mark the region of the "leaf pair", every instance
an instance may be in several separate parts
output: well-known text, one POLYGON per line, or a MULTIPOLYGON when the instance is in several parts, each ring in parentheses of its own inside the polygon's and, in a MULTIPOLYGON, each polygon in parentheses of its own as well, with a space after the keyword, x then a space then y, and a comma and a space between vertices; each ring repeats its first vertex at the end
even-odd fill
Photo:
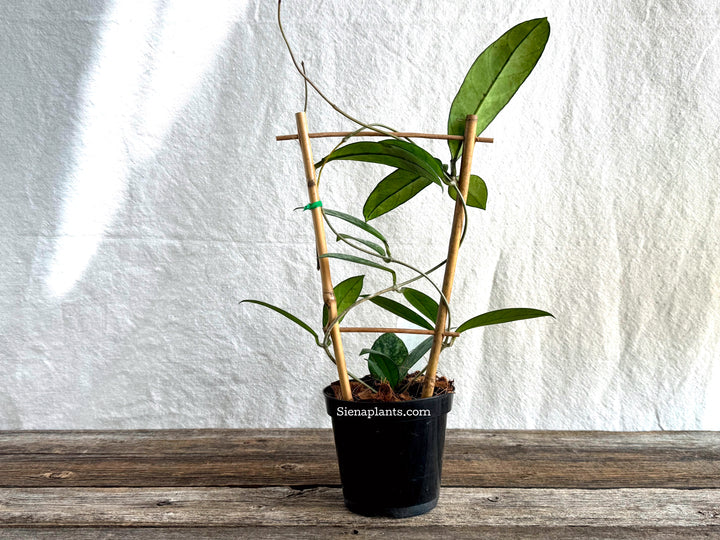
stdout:
MULTIPOLYGON (((411 172, 400 170, 396 170, 379 182, 370 194, 363 207, 363 215, 366 221, 376 218, 394 209, 408 201, 432 183, 428 180, 411 172)), ((487 200, 487 188, 484 181, 476 175, 471 175, 468 194, 466 201, 468 206, 485 209, 487 200)), ((457 195, 455 188, 451 186, 448 191, 450 196, 455 200, 457 195)))
MULTIPOLYGON (((389 245, 384 235, 370 225, 358 218, 346 213, 326 208, 322 210, 326 215, 340 219, 357 227, 373 236, 383 242, 383 246, 371 241, 353 236, 344 234, 338 234, 338 240, 345 239, 351 240, 362 244, 371 249, 387 261, 390 254, 389 245)), ((331 253, 322 254, 319 258, 331 258, 343 260, 386 271, 392 275, 393 283, 396 283, 396 275, 395 271, 388 267, 371 260, 356 256, 342 253, 331 253)))
POLYGON ((441 162, 416 144, 395 139, 388 139, 376 142, 357 142, 340 147, 321 160, 317 165, 321 166, 331 161, 340 160, 346 160, 370 162, 387 165, 425 179, 432 183, 441 185, 446 173, 441 162))
POLYGON ((393 389, 404 379, 408 372, 431 348, 433 339, 432 337, 427 338, 409 353, 403 341, 392 333, 384 333, 374 343, 371 349, 363 349, 360 354, 368 354, 368 364, 370 372, 376 379, 387 381, 393 389))
MULTIPOLYGON (((370 372, 376 379, 387 381, 394 390, 403 379, 409 371, 432 347, 433 337, 428 337, 409 353, 403 341, 392 333, 384 333, 374 343, 371 349, 363 349, 360 354, 368 354, 368 364, 370 372)), ((549 312, 526 308, 513 308, 493 311, 471 318, 456 329, 460 333, 473 328, 545 316, 552 316, 549 312)), ((422 305, 426 312, 426 316, 437 312, 437 302, 432 305, 426 302, 429 297, 421 297, 422 304, 414 298, 416 307, 422 305)), ((407 313, 415 313, 401 304, 394 301, 393 312, 412 322, 412 317, 408 317, 407 313), (403 315, 398 306, 407 310, 403 315)), ((411 289, 410 297, 419 292, 411 289)), ((374 300, 389 300, 380 297, 374 300)), ((381 306, 388 308, 386 304, 381 306)))
POLYGON ((410 308, 405 305, 386 297, 380 296, 370 299, 370 302, 403 319, 425 329, 433 330, 435 326, 435 320, 437 317, 438 304, 432 298, 418 290, 407 287, 403 289, 402 294, 406 299, 417 311, 410 308))
MULTIPOLYGON (((362 291, 364 276, 360 275, 349 278, 339 283, 333 288, 336 301, 337 311, 340 315, 352 305, 359 297, 362 291)), ((317 345, 321 346, 319 335, 306 323, 294 315, 283 309, 263 301, 250 299, 240 301, 240 303, 250 303, 260 305, 276 312, 293 322, 305 330, 313 336, 317 345)), ((328 311, 327 306, 323 306, 323 329, 328 323, 328 311)))
POLYGON ((409 200, 422 190, 434 183, 442 186, 446 179, 446 173, 442 162, 414 143, 392 139, 375 142, 362 142, 352 143, 335 150, 321 161, 320 165, 336 160, 346 160, 370 162, 391 166, 397 168, 376 186, 367 199, 363 208, 363 215, 366 221, 386 213, 409 200))
MULTIPOLYGON (((418 290, 407 287, 402 290, 403 297, 418 311, 415 311, 400 303, 386 297, 377 297, 370 300, 374 304, 422 328, 434 330, 438 307, 438 303, 426 294, 418 290)), ((506 308, 485 313, 474 317, 462 323, 455 331, 459 333, 478 327, 500 324, 522 320, 547 316, 554 317, 549 312, 530 308, 506 308)))

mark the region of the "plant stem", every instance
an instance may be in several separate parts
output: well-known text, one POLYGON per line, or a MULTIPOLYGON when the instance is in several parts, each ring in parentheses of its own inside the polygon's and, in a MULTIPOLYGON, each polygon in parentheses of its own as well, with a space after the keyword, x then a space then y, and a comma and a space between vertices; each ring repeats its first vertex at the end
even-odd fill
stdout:
MULTIPOLYGON (((362 131, 365 127, 364 125, 345 136, 344 136, 338 144, 334 146, 330 153, 331 154, 346 142, 352 138, 356 134, 362 131)), ((391 131, 390 136, 395 139, 400 140, 400 137, 395 136, 392 132, 397 131, 389 127, 382 124, 369 124, 369 126, 373 126, 383 127, 391 131)), ((325 166, 327 163, 321 160, 322 164, 317 171, 317 182, 319 188, 320 182, 321 176, 325 166)), ((409 138, 404 137, 408 142, 412 142, 409 138)), ((389 254, 389 249, 386 243, 387 250, 389 254)))
MULTIPOLYGON (((307 81, 304 81, 304 105, 303 112, 307 113, 308 97, 308 86, 307 81)), ((301 61, 302 71, 304 75, 306 73, 305 66, 303 61, 301 61)))
MULTIPOLYGON (((358 377, 346 369, 348 376, 357 382, 369 389, 374 393, 378 392, 377 391, 358 377)), ((326 341, 322 346, 326 354, 335 365, 336 361, 329 349, 329 343, 326 339, 326 341)))
MULTIPOLYGON (((444 261, 427 272, 424 272, 413 266, 398 259, 388 256, 383 256, 375 252, 356 245, 349 239, 342 237, 334 228, 326 217, 325 221, 329 228, 335 233, 339 240, 344 242, 353 248, 363 253, 380 258, 385 262, 389 264, 397 264, 406 267, 420 275, 409 282, 411 283, 416 279, 423 277, 435 288, 440 295, 442 301, 448 309, 448 321, 447 330, 450 331, 450 309, 444 294, 434 281, 427 275, 443 265, 444 261)), ((346 314, 351 309, 355 306, 355 303, 338 316, 338 320, 346 314)), ((398 291, 404 286, 403 284, 397 285, 396 283, 391 290, 398 291)), ((407 281, 405 284, 409 284, 407 281)), ((376 295, 372 295, 374 298, 376 295)))
POLYGON ((421 371, 417 372, 415 376, 400 390, 400 394, 406 391, 426 370, 427 368, 427 364, 421 371))
MULTIPOLYGON (((388 256, 385 257, 373 251, 366 249, 355 244, 350 240, 341 236, 333 226, 324 213, 323 214, 327 225, 340 241, 344 242, 353 248, 365 254, 380 258, 385 262, 389 264, 398 264, 406 267, 420 275, 401 284, 394 284, 394 286, 378 294, 369 295, 371 299, 386 292, 396 291, 422 277, 423 277, 437 290, 440 295, 441 301, 446 307, 447 311, 447 317, 446 330, 450 332, 451 326, 451 312, 449 304, 443 292, 431 278, 427 275, 444 265, 447 259, 426 272, 400 260, 389 256, 389 247, 386 245, 388 256)), ((452 178, 450 183, 456 190, 456 196, 460 198, 463 210, 463 229, 458 248, 462 245, 467 230, 468 214, 466 202, 460 191, 456 179, 452 178)), ((337 320, 341 318, 358 304, 369 298, 366 298, 349 306, 343 313, 339 314, 337 320)), ((450 347, 450 342, 446 345, 450 347)))
POLYGON ((354 123, 372 131, 388 136, 393 137, 391 133, 375 128, 353 117, 339 107, 328 98, 325 95, 317 86, 303 71, 297 61, 284 31, 281 20, 281 0, 278 0, 277 17, 278 26, 283 40, 288 50, 293 63, 297 71, 303 78, 317 93, 321 98, 325 101, 337 112, 354 123))

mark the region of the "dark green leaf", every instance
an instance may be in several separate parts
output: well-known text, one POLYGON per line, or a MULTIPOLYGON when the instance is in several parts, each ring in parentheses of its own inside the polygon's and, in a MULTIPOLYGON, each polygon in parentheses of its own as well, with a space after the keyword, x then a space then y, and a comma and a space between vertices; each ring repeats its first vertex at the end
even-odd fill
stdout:
POLYGON ((386 353, 370 348, 364 348, 360 351, 359 355, 361 356, 367 354, 375 354, 381 356, 386 359, 389 360, 393 360, 386 353))
POLYGON ((313 335, 317 344, 320 345, 320 341, 317 333, 307 324, 293 315, 286 311, 278 307, 262 301, 256 300, 247 299, 240 302, 241 303, 247 302, 257 304, 268 308, 282 315, 295 323, 313 335))
POLYGON ((473 328, 504 323, 533 318, 547 316, 553 317, 553 315, 547 312, 535 309, 525 308, 511 308, 507 309, 503 309, 490 312, 474 317, 463 323, 455 330, 460 333, 473 328))
POLYGON ((399 373, 398 366, 384 356, 373 354, 368 358, 368 367, 371 374, 378 380, 386 380, 393 388, 397 385, 399 378, 399 373))
POLYGON ((390 385, 394 388, 400 380, 400 376, 398 367, 408 355, 408 351, 403 341, 394 334, 390 333, 384 333, 373 344, 371 350, 364 349, 362 353, 369 353, 368 364, 372 375, 381 380, 387 380, 390 385))
MULTIPOLYGON (((448 135, 463 135, 466 116, 474 113, 478 118, 476 134, 481 133, 513 96, 531 72, 542 54, 550 34, 550 27, 546 17, 521 23, 509 30, 480 54, 469 70, 451 106, 448 122, 448 135)), ((453 160, 457 159, 461 152, 461 141, 448 141, 453 160)))
POLYGON ((385 355, 397 365, 401 364, 408 354, 407 348, 402 340, 398 336, 393 333, 385 333, 378 337, 372 346, 372 349, 385 355))
POLYGON ((316 165, 319 166, 335 160, 346 160, 370 162, 386 165, 412 172, 440 185, 444 174, 441 163, 431 155, 415 144, 392 139, 376 142, 359 142, 346 145, 337 149, 327 156, 316 165))
POLYGON ((337 238, 339 240, 343 239, 350 240, 360 243, 368 247, 376 252, 380 255, 384 257, 386 256, 386 252, 384 248, 378 244, 373 242, 352 236, 343 234, 339 234, 337 238))
POLYGON ((430 330, 434 329, 434 325, 426 320, 423 316, 404 305, 390 299, 380 296, 370 299, 371 302, 388 311, 416 325, 430 330))
POLYGON ((431 349, 434 337, 429 337, 424 340, 412 351, 408 355, 398 369, 401 381, 414 365, 431 349))
POLYGON ((370 260, 355 256, 341 253, 327 253, 319 257, 321 258, 333 258, 348 261, 383 270, 392 274, 394 283, 396 274, 393 270, 386 266, 382 265, 370 260))
MULTIPOLYGON (((484 210, 486 206, 488 194, 487 187, 484 181, 479 177, 475 175, 471 175, 469 184, 468 193, 466 199, 466 204, 469 206, 479 208, 484 210)), ((450 186, 448 192, 451 197, 456 201, 457 192, 454 187, 450 186)))
POLYGON ((438 303, 436 301, 421 291, 412 288, 406 287, 402 291, 403 295, 409 303, 419 311, 433 323, 437 320, 438 303))
POLYGON ((415 143, 396 139, 388 139, 379 142, 383 145, 395 147, 406 151, 414 155, 432 174, 440 179, 444 178, 446 169, 441 160, 433 156, 421 147, 415 143))
MULTIPOLYGON (((362 290, 364 276, 360 275, 349 278, 339 283, 333 288, 338 314, 342 314, 347 309, 358 299, 362 290)), ((326 304, 323 307, 323 328, 328 324, 328 310, 326 304)))
POLYGON ((416 173, 398 169, 380 181, 370 194, 363 207, 363 214, 366 220, 373 219, 388 212, 393 209, 408 201, 418 193, 431 184, 429 180, 424 177, 420 176, 416 173))
POLYGON ((387 248, 388 243, 384 236, 376 229, 362 220, 346 213, 326 208, 322 208, 324 213, 329 216, 341 219, 359 228, 381 240, 387 248))

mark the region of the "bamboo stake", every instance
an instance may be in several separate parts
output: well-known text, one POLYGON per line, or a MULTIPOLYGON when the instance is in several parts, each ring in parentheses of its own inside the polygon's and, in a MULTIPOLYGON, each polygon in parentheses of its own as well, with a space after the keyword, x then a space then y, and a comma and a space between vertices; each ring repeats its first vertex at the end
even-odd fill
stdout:
MULTIPOLYGON (((464 211, 460 197, 457 197, 448 249, 442 292, 449 303, 452 290, 454 277, 463 225, 464 211)), ((439 357, 442 347, 443 336, 447 315, 447 305, 440 301, 436 322, 433 342, 428 363, 422 394, 423 399, 433 395, 439 357)), ((463 198, 467 198, 470 174, 475 141, 475 132, 478 118, 474 115, 467 115, 465 125, 465 131, 458 189, 463 198)))
MULTIPOLYGON (((437 134, 420 133, 412 132, 394 132, 392 134, 398 137, 431 139, 446 140, 465 140, 464 136, 457 135, 437 134)), ((385 135, 371 131, 362 131, 357 133, 351 132, 330 132, 308 133, 309 138, 343 137, 351 135, 365 137, 384 137, 385 135)), ((294 140, 298 139, 298 134, 276 135, 276 141, 294 140)), ((478 136, 474 138, 476 142, 489 143, 493 143, 495 139, 491 138, 478 136)))
MULTIPOLYGON (((298 138, 301 148, 310 204, 320 200, 317 186, 315 169, 307 126, 307 119, 304 112, 299 112, 295 114, 298 133, 298 138)), ((331 330, 331 337, 343 400, 353 401, 346 365, 339 325, 336 323, 331 330)), ((329 258, 318 258, 322 284, 323 300, 328 309, 329 320, 334 320, 338 316, 336 301, 330 273, 329 258)), ((321 207, 316 207, 311 210, 316 242, 317 256, 327 253, 327 249, 322 210, 321 207)))
MULTIPOLYGON (((357 333, 400 333, 420 335, 434 335, 436 331, 425 329, 393 328, 370 327, 341 327, 340 332, 357 333)), ((459 337, 459 332, 445 331, 442 335, 452 337, 459 337)))

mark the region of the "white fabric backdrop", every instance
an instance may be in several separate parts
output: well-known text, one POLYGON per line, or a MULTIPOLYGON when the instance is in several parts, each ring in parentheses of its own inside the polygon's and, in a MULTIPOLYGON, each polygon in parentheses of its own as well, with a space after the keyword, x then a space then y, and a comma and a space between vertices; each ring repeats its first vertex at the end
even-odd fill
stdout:
MULTIPOLYGON (((274 135, 294 131, 293 113, 302 108, 302 85, 279 38, 273 1, 5 1, 0 6, 0 182, 0 428, 119 428, 329 426, 319 391, 334 378, 334 369, 306 333, 270 312, 237 301, 255 297, 286 306, 319 327, 320 299, 309 214, 291 211, 306 199, 298 144, 275 142, 274 135)), ((595 429, 720 429, 720 181, 720 6, 707 0, 645 1, 319 1, 285 0, 286 30, 309 73, 332 98, 363 119, 413 131, 443 132, 453 94, 476 55, 514 23, 545 15, 553 27, 546 53, 524 86, 486 131, 497 143, 477 148, 474 171, 486 180, 490 193, 487 212, 476 211, 460 258, 453 303, 457 321, 499 307, 534 307, 553 311, 557 320, 539 319, 470 332, 442 357, 441 371, 457 381, 458 393, 448 424, 453 427, 595 429)), ((442 257, 446 240, 451 211, 450 199, 435 209, 438 190, 428 189, 395 215, 376 220, 400 253, 426 267, 442 257)), ((376 168, 341 164, 325 178, 324 204, 357 213, 379 174, 376 168)), ((313 95, 308 106, 311 131, 352 127, 313 95)), ((348 338, 350 365, 363 372, 357 351, 368 343, 348 338)), ((391 315, 369 320, 366 310, 354 322, 397 324, 391 315)), ((353 273, 349 265, 333 264, 336 281, 353 273)), ((446 159, 448 149, 439 141, 426 147, 446 159)), ((315 145, 316 158, 330 150, 326 140, 315 145)), ((386 276, 373 276, 367 281, 381 285, 386 276)))

